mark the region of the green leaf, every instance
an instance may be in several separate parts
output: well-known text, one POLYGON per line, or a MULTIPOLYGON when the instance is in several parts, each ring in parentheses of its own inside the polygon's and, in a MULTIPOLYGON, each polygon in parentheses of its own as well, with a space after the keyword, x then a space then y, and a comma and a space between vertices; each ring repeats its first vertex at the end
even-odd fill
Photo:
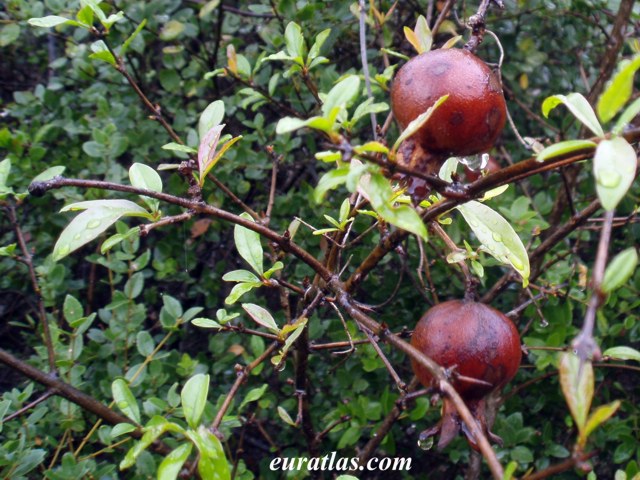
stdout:
POLYGON ((264 394, 269 385, 265 384, 260 387, 255 388, 249 391, 242 401, 237 411, 241 411, 244 406, 249 403, 259 400, 264 394))
MULTIPOLYGON (((234 229, 234 241, 239 254, 253 269, 259 276, 263 276, 263 249, 260 240, 260 235, 256 232, 240 225, 236 225, 234 229)), ((244 219, 254 222, 250 215, 245 212, 240 215, 244 219)))
POLYGON ((139 425, 141 420, 139 408, 137 402, 130 389, 127 382, 123 378, 118 378, 112 382, 112 394, 117 406, 125 415, 139 425))
POLYGON ((140 227, 133 227, 123 234, 115 234, 108 238, 102 243, 100 251, 101 251, 101 254, 104 254, 115 246, 123 241, 133 237, 139 236, 140 232, 140 227))
MULTIPOLYGON (((157 172, 152 168, 146 165, 139 163, 134 163, 129 170, 129 176, 132 186, 156 192, 162 192, 163 186, 161 178, 157 172)), ((159 204, 159 200, 147 197, 148 196, 140 196, 153 212, 158 211, 159 204)))
POLYGON ((597 137, 604 137, 604 132, 592 108, 585 97, 578 93, 571 93, 567 96, 561 95, 557 95, 551 96, 545 99, 542 105, 542 112, 546 119, 550 111, 559 105, 564 104, 576 118, 591 130, 597 137))
POLYGON ((589 435, 600 425, 609 419, 619 408, 621 404, 621 401, 617 400, 610 403, 596 408, 587 421, 583 434, 581 436, 582 442, 579 442, 584 446, 589 435))
POLYGON ((386 222, 416 235, 427 241, 428 237, 426 228, 418 213, 412 208, 407 205, 394 206, 391 204, 394 193, 389 184, 389 182, 380 172, 375 172, 371 174, 368 182, 363 182, 361 186, 369 198, 373 208, 386 222))
POLYGON ((216 100, 209 104, 205 109, 200 116, 198 124, 198 130, 199 138, 202 140, 211 129, 221 124, 225 113, 225 106, 223 100, 216 100))
POLYGON ((79 25, 75 21, 61 16, 52 15, 39 18, 30 18, 28 21, 29 24, 33 26, 38 27, 48 28, 57 26, 66 23, 79 25))
POLYGON ((617 113, 628 101, 631 97, 633 89, 633 82, 636 71, 640 68, 640 56, 637 56, 630 60, 623 60, 619 63, 618 70, 609 82, 599 99, 597 107, 598 115, 602 122, 606 123, 612 119, 617 113))
POLYGON ((308 120, 305 120, 292 117, 282 117, 278 122, 276 126, 276 133, 280 135, 282 134, 291 132, 304 127, 308 125, 308 120))
POLYGON ((139 34, 144 28, 148 20, 144 19, 142 21, 130 36, 126 39, 121 48, 120 52, 120 56, 124 57, 127 52, 129 47, 133 41, 139 34))
POLYGON ((264 275, 263 275, 265 279, 270 279, 273 274, 278 271, 284 268, 284 264, 282 262, 278 261, 274 263, 274 264, 271 268, 264 272, 264 275))
POLYGON ((243 282, 250 282, 259 283, 260 279, 256 275, 251 272, 247 270, 235 270, 225 274, 222 278, 224 281, 243 282))
POLYGON ((12 256, 14 255, 17 248, 17 244, 13 243, 0 248, 0 256, 12 256))
POLYGON ((628 106, 619 118, 614 127, 612 131, 613 135, 620 135, 623 131, 626 126, 640 113, 640 98, 637 98, 628 106))
POLYGON ((65 206, 59 211, 62 212, 84 210, 88 210, 96 208, 102 208, 112 210, 122 210, 135 216, 147 217, 148 213, 145 209, 134 203, 128 200, 108 199, 103 200, 95 200, 76 202, 65 206))
POLYGON ((89 7, 100 21, 102 23, 107 20, 105 14, 100 7, 101 0, 81 0, 80 3, 81 5, 85 5, 89 7))
POLYGON ((630 347, 622 346, 614 347, 608 349, 603 352, 603 357, 608 357, 615 360, 632 360, 640 362, 640 351, 637 350, 630 347))
POLYGON ((20 32, 20 26, 16 23, 10 23, 1 27, 0 28, 0 48, 6 47, 13 43, 19 38, 20 32))
POLYGON ((303 57, 304 53, 304 39, 302 34, 302 30, 300 26, 294 22, 290 22, 287 26, 285 30, 285 41, 287 52, 290 56, 294 58, 299 57, 303 57))
POLYGON ((115 200, 112 201, 104 200, 99 201, 79 202, 66 207, 61 211, 65 211, 79 205, 96 202, 102 203, 104 205, 90 208, 75 217, 63 231, 55 244, 52 255, 53 261, 58 261, 79 248, 95 239, 112 225, 120 218, 127 215, 140 216, 140 209, 147 215, 146 211, 131 202, 128 202, 137 208, 135 210, 128 206, 123 207, 119 204, 106 202, 127 202, 115 200))
MULTIPOLYGON (((32 181, 33 182, 47 181, 57 176, 62 175, 67 168, 63 166, 52 166, 41 173, 35 177, 32 181)), ((3 185, 2 180, 0 177, 0 187, 3 185)), ((1 173, 0 176, 1 178, 1 173)))
POLYGON ((389 149, 385 145, 379 142, 375 141, 371 141, 359 146, 354 147, 354 151, 358 154, 369 152, 389 154, 389 149))
POLYGON ((631 145, 622 137, 615 137, 609 140, 602 140, 596 150, 593 162, 594 174, 596 181, 596 190, 600 201, 605 209, 609 211, 614 210, 630 188, 635 177, 637 162, 635 151, 631 145))
POLYGON ((518 463, 515 461, 511 461, 506 467, 504 471, 504 474, 502 480, 512 480, 515 473, 518 467, 518 463))
POLYGON ((201 478, 209 480, 230 480, 231 476, 229 466, 224 453, 223 447, 219 439, 205 427, 201 426, 197 431, 190 434, 189 437, 195 444, 199 451, 200 457, 198 464, 198 472, 201 478))
POLYGON ((552 158, 578 151, 595 148, 597 144, 589 140, 570 140, 566 141, 560 142, 546 148, 537 154, 536 159, 539 162, 543 162, 552 158))
POLYGON ((0 192, 8 186, 8 178, 10 173, 11 167, 11 162, 10 158, 6 158, 0 162, 0 192))
POLYGON ((633 275, 635 269, 638 263, 638 254, 634 246, 627 249, 619 253, 607 266, 601 288, 605 293, 609 293, 625 284, 629 278, 633 275))
POLYGON ((130 423, 119 423, 112 428, 111 433, 111 438, 113 438, 130 433, 136 430, 136 426, 130 423))
POLYGON ((119 467, 121 470, 129 468, 135 464, 136 460, 140 455, 147 448, 164 433, 167 431, 173 431, 179 433, 184 433, 184 431, 179 425, 169 422, 162 417, 156 416, 151 419, 145 428, 145 432, 142 437, 127 453, 124 459, 120 462, 119 467))
POLYGON ((104 41, 100 40, 92 43, 90 47, 93 53, 89 55, 89 58, 94 59, 98 59, 110 64, 114 66, 116 65, 116 59, 108 48, 104 41))
POLYGON ((83 317, 83 309, 81 304, 76 298, 69 294, 67 294, 64 301, 63 308, 63 314, 66 321, 70 324, 79 319, 83 317))
POLYGON ((136 346, 138 351, 141 355, 145 357, 149 357, 154 351, 155 347, 155 343, 152 337, 148 331, 144 330, 138 332, 136 336, 136 346))
MULTIPOLYGON (((356 109, 351 119, 351 123, 354 124, 360 119, 372 113, 378 113, 386 111, 389 109, 389 105, 383 102, 379 103, 373 103, 373 98, 368 98, 365 102, 361 103, 356 109)), ((378 142, 368 142, 374 144, 380 143, 378 142)))
POLYGON ((163 145, 161 148, 166 150, 175 151, 181 152, 189 154, 193 154, 197 153, 197 150, 191 147, 177 143, 173 142, 163 145))
POLYGON ((419 115, 412 121, 408 124, 406 128, 398 138, 394 144, 392 150, 395 153, 402 142, 414 135, 431 117, 438 107, 448 99, 449 95, 448 94, 442 96, 430 107, 424 112, 419 115))
POLYGON ((304 318, 295 323, 299 323, 295 328, 287 337, 284 345, 280 352, 283 356, 291 347, 297 339, 302 333, 307 323, 307 319, 304 318))
POLYGON ((258 288, 262 286, 262 282, 243 282, 235 285, 232 289, 229 295, 225 298, 224 302, 230 305, 235 303, 241 297, 246 293, 250 291, 255 288, 258 288))
POLYGON ((242 304, 242 307, 256 323, 276 333, 280 331, 275 321, 269 312, 265 309, 259 306, 254 304, 242 304))
POLYGON ((475 201, 471 201, 457 207, 476 236, 488 253, 502 263, 511 265, 521 276, 523 280, 523 285, 527 286, 530 273, 530 264, 526 249, 511 225, 498 213, 486 205, 475 201))
POLYGON ((325 42, 331 32, 331 29, 325 29, 316 36, 314 43, 310 49, 307 58, 307 65, 312 60, 314 60, 320 54, 320 50, 322 46, 325 42))
POLYGON ((580 365, 580 359, 575 355, 571 353, 564 353, 561 355, 559 369, 561 387, 566 401, 580 433, 582 435, 585 430, 588 415, 594 392, 594 381, 593 370, 591 362, 587 361, 580 365))
POLYGON ((121 20, 124 16, 125 15, 123 11, 119 11, 118 13, 112 14, 107 17, 105 21, 101 22, 106 28, 107 30, 114 24, 121 20))
POLYGON ((339 82, 331 89, 324 100, 322 107, 322 113, 325 118, 330 116, 334 108, 341 110, 346 109, 359 93, 360 79, 358 76, 350 75, 339 82))
POLYGON ((186 443, 181 445, 169 453, 160 464, 157 471, 157 480, 174 480, 178 477, 183 465, 189 456, 194 445, 190 443, 186 443))
POLYGON ((202 317, 192 319, 191 323, 196 326, 203 328, 212 328, 217 329, 224 328, 219 323, 211 319, 202 317))
POLYGON ((209 375, 201 374, 196 374, 189 379, 184 386, 181 393, 182 406, 185 418, 191 428, 196 429, 198 426, 205 408, 208 394, 210 379, 209 375))
POLYGON ((286 423, 291 426, 297 427, 295 426, 297 426, 289 414, 282 406, 278 406, 277 408, 277 412, 280 418, 286 423))
POLYGON ((162 28, 159 35, 160 39, 164 41, 171 41, 175 39, 184 31, 185 27, 183 23, 176 20, 169 20, 162 28))
POLYGON ((203 5, 198 14, 199 19, 205 19, 219 6, 220 2, 220 0, 210 0, 203 5))

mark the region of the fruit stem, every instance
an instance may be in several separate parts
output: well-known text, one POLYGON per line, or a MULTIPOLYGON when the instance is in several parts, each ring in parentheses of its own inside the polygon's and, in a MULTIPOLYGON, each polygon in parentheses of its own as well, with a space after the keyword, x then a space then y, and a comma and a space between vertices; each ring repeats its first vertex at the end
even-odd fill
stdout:
POLYGON ((486 24, 485 19, 487 11, 491 3, 495 3, 501 9, 505 7, 503 0, 482 0, 475 15, 470 16, 467 22, 468 27, 472 30, 472 34, 470 40, 464 45, 464 49, 474 53, 483 40, 486 28, 486 24))

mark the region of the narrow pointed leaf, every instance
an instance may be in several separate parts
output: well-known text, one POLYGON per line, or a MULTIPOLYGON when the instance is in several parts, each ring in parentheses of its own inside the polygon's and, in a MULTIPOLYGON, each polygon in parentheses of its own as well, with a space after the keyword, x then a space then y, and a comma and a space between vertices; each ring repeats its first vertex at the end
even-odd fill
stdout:
POLYGON ((408 124, 406 128, 398 138, 393 146, 392 151, 395 152, 403 141, 409 138, 417 132, 430 118, 438 107, 448 99, 449 95, 447 94, 439 98, 434 104, 408 124))
POLYGON ((559 368, 561 388, 572 415, 581 434, 585 431, 586 423, 593 396, 594 388, 594 381, 593 370, 591 362, 587 361, 580 365, 580 359, 575 355, 571 353, 562 353, 559 368))
POLYGON ((635 73, 640 67, 640 55, 630 60, 622 60, 618 66, 618 70, 606 87, 598 101, 597 108, 598 114, 602 122, 606 123, 611 120, 628 101, 631 97, 633 89, 633 84, 635 73))
POLYGON ((564 104, 577 119, 590 129, 593 133, 599 137, 604 137, 604 132, 591 106, 583 95, 576 93, 571 93, 568 95, 557 95, 551 96, 545 99, 542 105, 543 116, 548 117, 550 111, 559 105, 564 104))
POLYGON ((566 141, 560 142, 546 148, 537 154, 536 159, 539 162, 543 162, 552 158, 574 152, 595 148, 597 144, 589 140, 570 140, 566 141))
POLYGON ((617 400, 609 404, 603 405, 595 409, 593 413, 590 415, 585 427, 583 434, 580 436, 584 438, 582 445, 584 445, 590 434, 599 426, 612 417, 619 408, 621 404, 621 400, 617 400))

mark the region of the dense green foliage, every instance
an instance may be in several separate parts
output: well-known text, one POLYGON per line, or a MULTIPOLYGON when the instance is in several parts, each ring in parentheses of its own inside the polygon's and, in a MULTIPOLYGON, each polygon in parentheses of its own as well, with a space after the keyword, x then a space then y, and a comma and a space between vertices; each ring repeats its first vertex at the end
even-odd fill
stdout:
MULTIPOLYGON (((125 13, 107 29, 86 5, 80 18, 95 28, 66 24, 37 29, 27 20, 56 14, 73 19, 81 6, 75 0, 6 1, 0 9, 0 159, 8 159, 0 170, 0 348, 48 373, 47 340, 42 328, 40 300, 48 322, 59 378, 108 406, 142 425, 165 426, 161 439, 180 456, 196 461, 190 445, 212 447, 211 466, 223 479, 227 461, 236 478, 280 478, 268 465, 275 456, 309 456, 309 442, 296 418, 301 400, 296 388, 300 342, 312 341, 307 366, 310 422, 316 434, 331 425, 315 447, 320 455, 358 456, 401 395, 381 357, 352 319, 323 302, 294 332, 302 335, 295 345, 280 345, 250 372, 219 425, 222 443, 198 425, 211 425, 243 367, 262 355, 287 322, 292 323, 312 299, 300 294, 319 282, 313 269, 267 240, 214 216, 197 215, 138 234, 130 229, 186 210, 161 201, 156 208, 135 195, 96 188, 65 187, 36 198, 25 193, 32 179, 53 166, 64 166, 64 177, 131 185, 130 166, 141 163, 159 171, 164 192, 188 198, 189 183, 174 168, 191 154, 167 134, 114 64, 139 24, 147 22, 126 46, 125 70, 185 144, 195 150, 210 128, 198 124, 203 110, 215 100, 224 101, 223 142, 242 135, 215 164, 210 173, 263 218, 269 205, 273 164, 278 163, 269 228, 281 234, 289 229, 298 245, 323 262, 336 231, 351 230, 335 267, 345 281, 375 247, 400 225, 413 233, 381 261, 352 295, 374 318, 405 337, 431 303, 464 296, 465 282, 443 239, 415 222, 413 210, 375 201, 392 187, 371 167, 371 205, 349 221, 349 169, 325 192, 313 191, 326 171, 335 171, 335 153, 341 140, 355 147, 373 140, 369 110, 382 127, 388 114, 388 90, 395 68, 416 53, 402 31, 426 15, 432 28, 442 2, 373 0, 377 10, 366 8, 366 41, 372 99, 355 115, 368 96, 360 51, 358 7, 349 1, 281 0, 270 2, 204 2, 172 0, 83 2, 109 14, 125 13), (75 214, 58 211, 74 201, 127 199, 151 211, 149 219, 129 216, 76 251, 54 262, 54 245, 75 214), (313 345, 348 341, 345 324, 358 346, 347 355, 313 345), (330 102, 337 104, 338 123, 299 129, 304 119, 330 117, 330 102), (29 273, 27 253, 32 253, 39 295, 29 273), (114 245, 106 252, 99 247, 110 237, 114 245), (23 235, 29 250, 22 252, 18 235, 23 235), (158 425, 162 416, 177 427, 158 425)), ((465 220, 473 207, 445 213, 439 221, 480 279, 479 294, 489 294, 492 306, 512 315, 528 350, 516 377, 506 388, 493 430, 505 443, 494 448, 502 465, 511 465, 517 476, 570 459, 579 434, 557 376, 560 355, 579 333, 591 295, 589 287, 602 225, 602 208, 531 262, 531 284, 525 288, 514 261, 501 263, 480 248, 480 241, 465 220), (514 272, 506 288, 490 292, 507 272, 514 272)), ((615 63, 638 54, 639 6, 627 18, 624 43, 611 54, 611 37, 621 2, 576 0, 508 2, 504 11, 491 7, 486 23, 505 49, 502 74, 509 111, 521 135, 545 147, 560 141, 591 138, 592 133, 562 105, 542 115, 541 105, 548 96, 581 92, 596 109, 600 94, 589 95, 610 55, 615 63)), ((153 478, 166 455, 148 448, 127 464, 126 454, 136 442, 126 427, 109 425, 64 397, 54 395, 0 426, 0 477, 5 478, 153 478)), ((638 351, 612 351, 612 357, 593 362, 595 385, 592 409, 621 399, 618 411, 590 434, 584 450, 596 455, 551 478, 582 478, 591 464, 590 479, 632 478, 640 472, 638 351)), ((597 192, 591 159, 515 182, 486 204, 508 221, 529 254, 593 200, 615 194, 597 192)), ((464 478, 472 453, 462 437, 443 451, 423 451, 417 446, 418 433, 439 421, 439 407, 425 396, 409 403, 373 455, 412 458, 411 472, 379 473, 385 477, 464 478)), ((640 273, 631 250, 605 276, 605 303, 597 314, 596 340, 603 352, 615 347, 638 348, 640 337, 640 273)), ((5 363, 0 366, 0 422, 48 390, 5 363)), ((640 244, 639 187, 637 180, 617 205, 609 256, 640 244)), ((504 167, 533 156, 508 126, 491 155, 504 167)), ((202 178, 202 201, 238 215, 244 209, 212 181, 202 178)), ((412 374, 407 356, 380 342, 380 347, 402 380, 408 384, 412 374)), ((470 35, 451 15, 432 41, 437 48, 457 34, 470 35)), ((494 65, 501 55, 495 39, 487 34, 477 54, 494 65)), ((474 14, 479 2, 454 2, 459 19, 474 14)), ((392 123, 384 140, 389 149, 401 133, 392 123)), ((602 122, 606 132, 613 130, 617 117, 602 122)))

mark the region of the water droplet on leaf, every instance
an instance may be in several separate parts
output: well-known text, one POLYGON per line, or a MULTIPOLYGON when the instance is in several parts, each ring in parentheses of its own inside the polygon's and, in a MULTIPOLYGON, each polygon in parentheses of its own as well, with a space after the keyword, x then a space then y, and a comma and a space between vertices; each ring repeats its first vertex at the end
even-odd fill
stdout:
POLYGON ((601 185, 608 188, 612 188, 617 186, 620 182, 622 178, 620 174, 612 170, 602 170, 598 172, 597 178, 597 182, 601 185))
POLYGON ((417 443, 419 448, 425 451, 429 450, 433 447, 434 443, 434 437, 432 436, 426 437, 422 437, 422 434, 419 438, 417 443))
POLYGON ((487 152, 482 154, 474 155, 466 157, 461 157, 459 160, 460 163, 464 165, 471 170, 477 172, 482 170, 486 168, 489 160, 489 155, 487 152))
POLYGON ((101 225, 101 221, 96 219, 93 219, 95 220, 91 220, 87 225, 87 228, 92 229, 99 227, 101 225))

